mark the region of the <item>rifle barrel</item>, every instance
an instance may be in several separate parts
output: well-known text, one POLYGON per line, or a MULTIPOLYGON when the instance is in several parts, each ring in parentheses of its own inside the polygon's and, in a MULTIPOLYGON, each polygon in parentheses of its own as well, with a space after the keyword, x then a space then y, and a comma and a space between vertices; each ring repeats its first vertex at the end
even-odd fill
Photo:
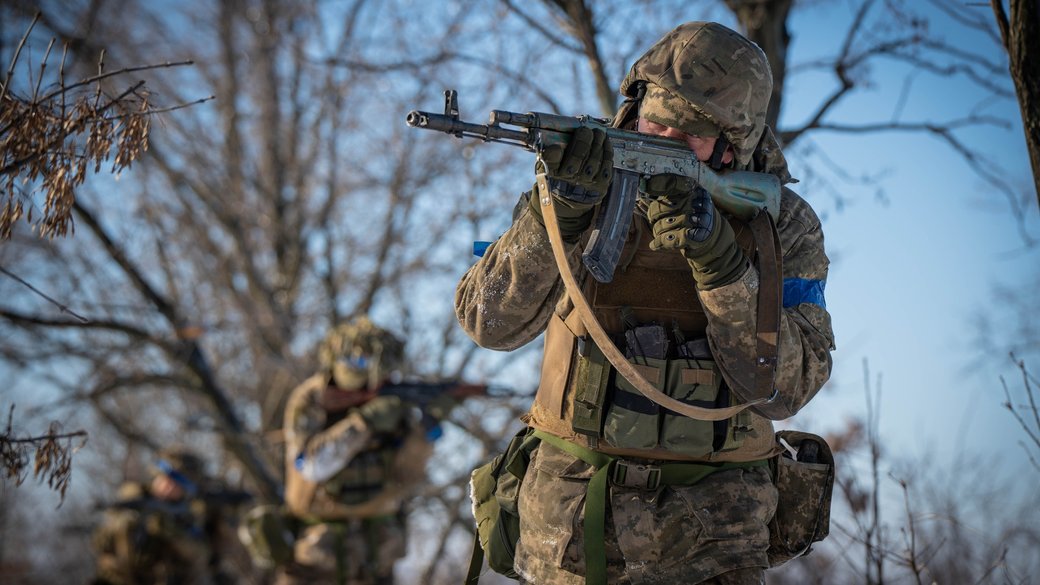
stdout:
POLYGON ((487 140, 499 140, 513 142, 530 149, 531 136, 525 131, 505 129, 497 125, 485 125, 469 123, 450 116, 414 110, 407 114, 406 123, 410 126, 444 132, 460 137, 467 136, 487 140))

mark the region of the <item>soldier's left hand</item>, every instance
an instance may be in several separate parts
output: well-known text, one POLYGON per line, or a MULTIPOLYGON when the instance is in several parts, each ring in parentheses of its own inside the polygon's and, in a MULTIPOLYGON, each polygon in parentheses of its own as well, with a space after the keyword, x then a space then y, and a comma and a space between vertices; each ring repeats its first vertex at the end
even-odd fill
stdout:
POLYGON ((606 193, 612 176, 613 166, 613 149, 605 131, 597 128, 580 127, 575 130, 566 144, 555 144, 544 147, 539 154, 539 160, 536 166, 541 164, 547 176, 582 188, 580 197, 571 196, 563 198, 576 207, 590 208, 600 201, 606 193))
MULTIPOLYGON (((606 195, 613 173, 613 149, 605 130, 583 127, 575 130, 567 142, 548 145, 541 149, 535 167, 536 173, 544 173, 548 178, 561 233, 565 241, 574 242, 589 226, 594 208, 606 195)), ((544 225, 537 185, 532 191, 529 204, 532 214, 544 225)))
POLYGON ((737 244, 734 232, 727 219, 719 213, 706 190, 700 188, 689 178, 671 173, 651 176, 640 188, 651 200, 647 210, 647 217, 652 226, 654 238, 650 243, 651 250, 679 250, 687 260, 693 270, 693 275, 702 289, 712 288, 733 282, 742 272, 747 263, 744 253, 737 244))

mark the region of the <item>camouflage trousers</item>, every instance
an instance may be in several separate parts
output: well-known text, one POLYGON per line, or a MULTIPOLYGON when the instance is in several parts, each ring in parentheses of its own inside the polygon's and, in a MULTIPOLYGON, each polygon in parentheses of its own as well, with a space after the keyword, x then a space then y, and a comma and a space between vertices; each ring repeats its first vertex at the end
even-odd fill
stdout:
MULTIPOLYGON (((719 471, 690 486, 664 486, 653 491, 611 486, 605 522, 605 541, 608 583, 622 585, 666 585, 681 584, 758 585, 764 582, 764 571, 768 566, 769 522, 775 511, 778 497, 766 467, 719 471)), ((524 583, 543 585, 584 585, 585 567, 583 530, 585 494, 595 469, 580 460, 543 442, 534 452, 519 494, 520 536, 514 566, 524 583)))
POLYGON ((395 562, 406 554, 406 541, 403 517, 389 516, 377 518, 318 524, 306 527, 299 536, 294 547, 294 558, 292 563, 280 570, 276 585, 326 584, 331 585, 389 585, 393 583, 393 569, 395 562))

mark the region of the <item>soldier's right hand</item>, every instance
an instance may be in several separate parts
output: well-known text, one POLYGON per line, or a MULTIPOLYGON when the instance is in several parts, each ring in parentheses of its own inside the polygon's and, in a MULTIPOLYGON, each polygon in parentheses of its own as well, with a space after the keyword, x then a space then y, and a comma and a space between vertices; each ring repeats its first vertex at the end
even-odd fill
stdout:
POLYGON ((390 433, 399 429, 402 422, 410 412, 410 408, 402 402, 400 398, 395 396, 378 396, 363 405, 358 409, 362 417, 372 431, 378 433, 390 433))
MULTIPOLYGON (((590 223, 593 209, 606 195, 613 172, 613 150, 606 132, 601 129, 581 127, 575 130, 566 144, 553 144, 543 148, 536 163, 536 172, 545 173, 548 178, 561 231, 565 240, 575 241, 590 223)), ((536 186, 529 201, 530 207, 535 216, 544 224, 541 207, 536 186)))
POLYGON ((693 276, 702 290, 709 290, 735 281, 746 270, 747 258, 736 241, 734 230, 726 218, 718 212, 708 192, 687 177, 671 174, 658 174, 641 183, 641 189, 650 200, 646 213, 647 219, 651 223, 654 237, 649 245, 652 250, 679 250, 687 260, 693 272, 693 276))

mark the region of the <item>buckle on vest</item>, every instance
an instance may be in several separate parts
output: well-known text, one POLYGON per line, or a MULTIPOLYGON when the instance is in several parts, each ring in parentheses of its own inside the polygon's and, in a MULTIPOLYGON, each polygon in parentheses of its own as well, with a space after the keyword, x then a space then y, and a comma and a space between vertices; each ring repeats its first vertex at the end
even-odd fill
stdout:
POLYGON ((654 491, 660 487, 662 472, 661 467, 654 465, 616 460, 611 477, 611 482, 614 486, 632 488, 645 491, 654 491))

